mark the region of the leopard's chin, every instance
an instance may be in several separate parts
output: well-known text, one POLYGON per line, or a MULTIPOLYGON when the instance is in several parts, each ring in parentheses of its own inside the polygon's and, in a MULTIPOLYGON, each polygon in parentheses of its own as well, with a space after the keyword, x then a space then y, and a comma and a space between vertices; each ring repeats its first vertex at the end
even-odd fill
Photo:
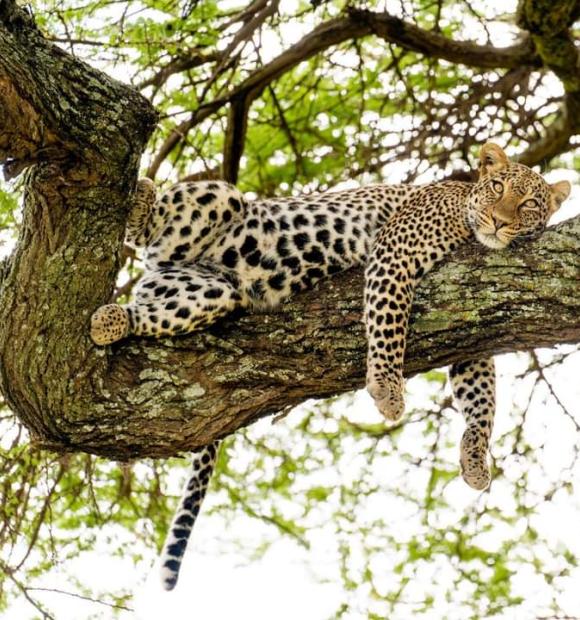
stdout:
POLYGON ((478 241, 483 245, 488 248, 496 250, 500 250, 506 248, 508 245, 510 243, 499 238, 494 234, 485 233, 480 231, 475 231, 475 235, 478 241))

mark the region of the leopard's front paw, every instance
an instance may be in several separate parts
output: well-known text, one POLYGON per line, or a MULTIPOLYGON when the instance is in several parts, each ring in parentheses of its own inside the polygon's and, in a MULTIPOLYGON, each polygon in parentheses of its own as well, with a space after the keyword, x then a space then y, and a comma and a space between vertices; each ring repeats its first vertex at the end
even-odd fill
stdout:
POLYGON ((403 394, 404 394, 404 383, 402 379, 393 379, 381 378, 381 379, 367 378, 367 390, 375 401, 375 403, 381 414, 391 421, 396 421, 400 419, 404 412, 405 406, 403 394))
POLYGON ((129 317, 127 311, 118 304, 110 304, 99 307, 93 314, 91 320, 90 336, 95 344, 103 346, 117 341, 127 336, 129 332, 129 317))
POLYGON ((469 486, 477 490, 484 490, 490 485, 491 479, 490 469, 488 463, 488 454, 487 439, 481 431, 475 427, 470 426, 465 431, 461 441, 461 447, 460 460, 462 477, 469 486))

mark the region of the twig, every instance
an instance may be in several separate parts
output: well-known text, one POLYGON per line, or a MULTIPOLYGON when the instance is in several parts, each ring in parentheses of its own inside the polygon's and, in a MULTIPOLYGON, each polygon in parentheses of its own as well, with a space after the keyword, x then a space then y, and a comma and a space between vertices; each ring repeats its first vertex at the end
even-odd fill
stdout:
POLYGON ((43 620, 56 620, 56 618, 43 608, 41 604, 33 599, 28 592, 29 588, 27 588, 17 579, 13 576, 13 569, 0 560, 0 566, 4 572, 20 591, 25 598, 36 610, 42 614, 43 620))
POLYGON ((76 598, 95 603, 117 609, 128 611, 135 611, 132 608, 117 604, 107 602, 96 599, 83 595, 54 588, 34 587, 30 587, 26 589, 29 591, 40 591, 45 592, 56 593, 76 598))
POLYGON ((562 410, 565 415, 570 419, 578 431, 580 431, 580 425, 575 418, 567 409, 555 392, 552 385, 545 375, 543 367, 540 362, 535 351, 531 351, 530 354, 534 362, 532 366, 533 370, 537 371, 540 377, 546 385, 550 393, 562 410))

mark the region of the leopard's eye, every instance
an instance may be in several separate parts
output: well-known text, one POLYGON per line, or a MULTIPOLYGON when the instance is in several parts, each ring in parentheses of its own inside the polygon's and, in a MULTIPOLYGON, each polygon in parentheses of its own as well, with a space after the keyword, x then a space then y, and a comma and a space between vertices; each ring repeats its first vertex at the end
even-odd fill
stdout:
POLYGON ((520 208, 525 209, 533 210, 537 210, 539 207, 538 202, 534 199, 529 199, 520 204, 520 208))
POLYGON ((501 195, 502 194, 504 189, 503 185, 500 181, 492 180, 491 185, 492 183, 492 189, 497 193, 501 195))

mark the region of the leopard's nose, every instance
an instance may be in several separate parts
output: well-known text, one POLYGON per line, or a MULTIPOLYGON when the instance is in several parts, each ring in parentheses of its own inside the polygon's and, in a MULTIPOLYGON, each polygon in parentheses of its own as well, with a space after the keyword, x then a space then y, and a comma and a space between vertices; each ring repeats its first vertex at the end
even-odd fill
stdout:
POLYGON ((496 231, 500 229, 507 224, 506 223, 506 222, 495 214, 493 214, 492 217, 493 223, 496 231))

